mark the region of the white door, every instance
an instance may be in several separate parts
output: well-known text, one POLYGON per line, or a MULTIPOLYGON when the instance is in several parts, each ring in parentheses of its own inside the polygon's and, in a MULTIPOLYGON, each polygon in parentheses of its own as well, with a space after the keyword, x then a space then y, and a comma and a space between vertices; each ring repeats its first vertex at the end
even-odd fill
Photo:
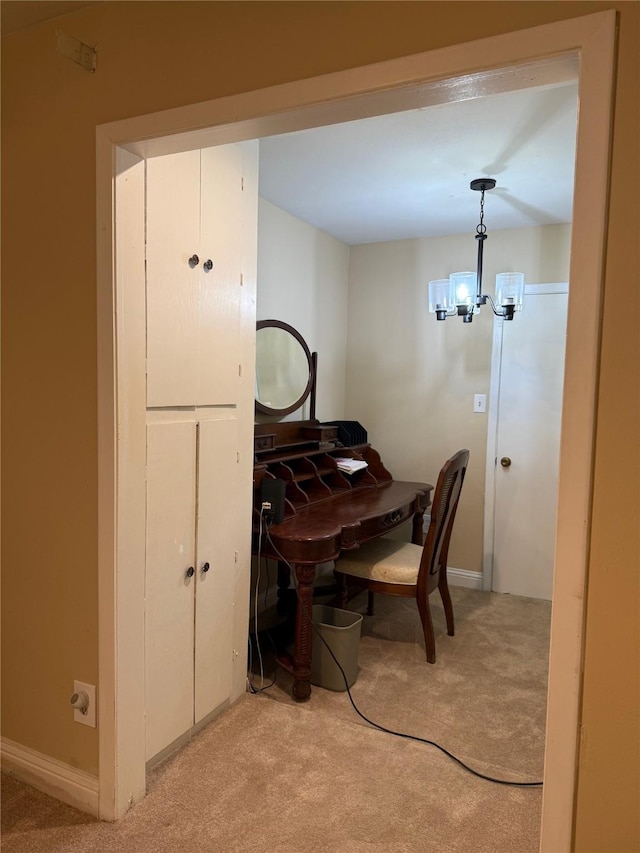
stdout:
POLYGON ((200 243, 200 152, 196 150, 147 160, 146 253, 147 372, 147 407, 160 407, 195 404, 198 393, 199 374, 196 341, 199 319, 199 283, 201 272, 200 243), (199 256, 197 265, 194 256, 199 256))
POLYGON ((244 195, 253 195, 256 188, 252 183, 244 191, 243 170, 258 153, 250 142, 163 156, 148 160, 147 167, 146 273, 147 277, 147 406, 151 408, 193 405, 232 405, 237 403, 239 388, 240 338, 239 330, 244 252, 247 246, 243 229, 244 195))
POLYGON ((193 669, 194 625, 196 470, 196 424, 192 422, 152 423, 147 428, 147 495, 145 609, 145 695, 146 717, 146 760, 150 759, 190 728, 193 724, 194 673, 193 669))
POLYGON ((200 268, 198 347, 198 405, 229 405, 237 402, 239 390, 240 339, 239 330, 244 241, 243 227, 243 145, 236 144, 203 149, 201 153, 201 244, 202 264, 200 268))
POLYGON ((195 723, 199 722, 232 694, 233 656, 234 594, 240 536, 246 532, 246 515, 239 503, 238 420, 231 419, 200 421, 198 429, 197 577, 195 621, 195 723))
POLYGON ((512 322, 497 321, 502 327, 502 344, 497 395, 491 406, 497 406, 497 423, 495 444, 493 552, 492 587, 494 591, 551 600, 552 590, 556 521, 559 454, 568 292, 566 285, 533 285, 526 288, 523 309, 512 322))

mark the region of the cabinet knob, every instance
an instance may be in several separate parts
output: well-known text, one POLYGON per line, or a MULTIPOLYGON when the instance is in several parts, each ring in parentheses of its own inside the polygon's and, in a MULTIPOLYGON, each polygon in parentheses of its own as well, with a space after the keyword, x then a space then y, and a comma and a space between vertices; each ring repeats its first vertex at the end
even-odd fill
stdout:
POLYGON ((194 567, 189 567, 186 571, 186 577, 189 578, 193 577, 195 571, 194 567))
POLYGON ((199 258, 197 254, 194 254, 189 258, 188 263, 189 265, 192 269, 196 267, 199 263, 199 258))
POLYGON ((203 267, 206 272, 208 272, 212 270, 213 266, 213 262, 210 258, 203 263, 203 267))
POLYGON ((202 567, 202 571, 205 573, 209 571, 210 567, 210 566, 209 562, 205 562, 202 567))

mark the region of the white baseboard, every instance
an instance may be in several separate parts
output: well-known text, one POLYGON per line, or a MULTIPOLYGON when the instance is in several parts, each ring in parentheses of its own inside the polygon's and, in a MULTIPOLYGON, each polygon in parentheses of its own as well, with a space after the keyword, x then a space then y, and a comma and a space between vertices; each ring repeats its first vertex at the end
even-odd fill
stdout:
POLYGON ((99 782, 97 777, 72 767, 62 762, 16 743, 6 738, 0 740, 2 772, 12 776, 44 793, 95 817, 99 814, 98 802, 99 782))
POLYGON ((455 586, 465 587, 473 589, 482 590, 483 586, 483 576, 481 572, 473 572, 473 571, 448 567, 447 570, 447 578, 450 585, 455 586))

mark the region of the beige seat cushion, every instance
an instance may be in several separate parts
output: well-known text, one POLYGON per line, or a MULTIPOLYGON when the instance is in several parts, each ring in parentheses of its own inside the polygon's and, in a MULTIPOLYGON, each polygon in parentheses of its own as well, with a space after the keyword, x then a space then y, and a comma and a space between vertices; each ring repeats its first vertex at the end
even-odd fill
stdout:
POLYGON ((416 585, 423 548, 417 545, 387 538, 379 538, 363 545, 357 549, 345 552, 336 563, 336 571, 351 575, 383 582, 408 585, 416 585))

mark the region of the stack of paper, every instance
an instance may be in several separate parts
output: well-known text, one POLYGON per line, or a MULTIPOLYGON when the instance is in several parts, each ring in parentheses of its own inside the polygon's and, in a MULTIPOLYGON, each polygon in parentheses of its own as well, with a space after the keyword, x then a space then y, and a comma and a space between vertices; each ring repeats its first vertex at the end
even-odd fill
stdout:
POLYGON ((358 460, 351 458, 344 458, 334 457, 339 470, 350 474, 362 469, 368 467, 368 463, 363 460, 358 460))

